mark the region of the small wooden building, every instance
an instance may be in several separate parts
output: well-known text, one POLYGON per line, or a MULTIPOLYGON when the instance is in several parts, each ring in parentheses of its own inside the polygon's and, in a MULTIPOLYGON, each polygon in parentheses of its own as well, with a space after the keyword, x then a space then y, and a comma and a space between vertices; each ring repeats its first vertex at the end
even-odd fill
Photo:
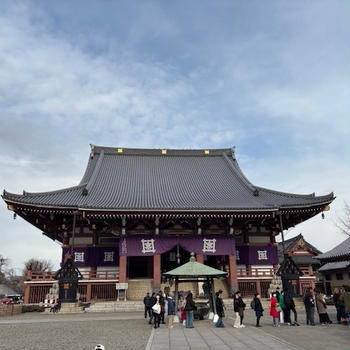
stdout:
MULTIPOLYGON (((294 262, 302 273, 302 276, 299 277, 299 294, 303 295, 306 288, 310 287, 314 289, 317 281, 317 278, 315 274, 320 266, 320 262, 316 259, 314 259, 317 255, 322 253, 318 249, 305 240, 302 234, 299 235, 284 241, 285 253, 287 256, 292 257, 294 262)), ((278 252, 279 262, 281 265, 284 259, 282 242, 278 242, 278 252)))
MULTIPOLYGON (((239 288, 244 296, 258 292, 265 296, 278 262, 277 245, 274 238, 283 230, 296 225, 326 210, 334 198, 333 193, 321 196, 284 193, 254 185, 242 174, 233 148, 221 149, 178 150, 174 149, 138 149, 92 146, 85 174, 78 185, 48 192, 15 194, 4 191, 3 197, 9 209, 42 231, 45 236, 62 243, 62 264, 72 243, 74 260, 84 278, 79 281, 78 292, 83 300, 113 300, 117 299, 116 283, 128 283, 127 298, 133 300, 140 300, 147 291, 162 289, 161 273, 172 269, 188 261, 190 252, 194 252, 198 261, 228 273, 228 278, 216 288, 221 288, 226 296, 239 288), (73 232, 74 217, 76 224, 73 232)), ((26 280, 25 302, 41 302, 53 282, 53 274, 30 272, 26 280)), ((196 285, 187 287, 196 293, 196 285)))

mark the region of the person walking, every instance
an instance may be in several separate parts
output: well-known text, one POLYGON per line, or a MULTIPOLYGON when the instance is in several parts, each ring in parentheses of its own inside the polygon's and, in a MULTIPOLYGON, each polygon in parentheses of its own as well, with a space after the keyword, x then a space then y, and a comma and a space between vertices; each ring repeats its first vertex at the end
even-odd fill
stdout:
POLYGON ((161 308, 160 301, 160 297, 157 293, 156 298, 156 303, 152 306, 154 322, 154 328, 159 328, 160 324, 160 318, 161 308))
POLYGON ((297 312, 295 308, 295 304, 292 295, 288 289, 285 289, 283 294, 285 307, 285 313, 288 320, 287 322, 293 325, 300 326, 300 325, 297 320, 297 312), (294 316, 294 323, 291 322, 291 311, 293 312, 294 316))
POLYGON ((337 316, 336 314, 338 324, 341 324, 341 317, 339 305, 340 292, 339 288, 335 288, 333 292, 333 302, 335 307, 337 311, 337 316))
POLYGON ((316 308, 319 315, 319 320, 322 325, 331 324, 332 322, 330 320, 326 310, 327 306, 325 301, 319 290, 315 290, 316 294, 315 300, 316 304, 316 308))
POLYGON ((147 314, 151 319, 151 314, 152 300, 150 295, 148 291, 147 293, 143 300, 144 306, 144 318, 147 318, 147 314))
POLYGON ((243 300, 239 291, 237 291, 234 295, 234 310, 236 318, 235 319, 234 324, 234 328, 245 328, 245 326, 243 323, 244 314, 244 310, 246 305, 243 300))
POLYGON ((281 311, 281 309, 278 303, 277 297, 277 293, 275 292, 276 293, 272 293, 272 296, 270 302, 270 316, 272 316, 273 320, 273 326, 276 327, 280 327, 279 320, 280 320, 280 316, 279 315, 281 311))
POLYGON ((173 328, 173 323, 175 312, 175 305, 174 301, 172 297, 173 296, 171 292, 168 293, 167 303, 168 309, 167 307, 168 321, 168 328, 173 328))
POLYGON ((256 327, 261 327, 260 323, 260 319, 263 315, 263 313, 264 309, 263 309, 261 301, 261 297, 259 293, 256 293, 251 303, 251 308, 255 311, 256 321, 256 327))
POLYGON ((220 289, 217 293, 216 291, 216 297, 215 301, 216 305, 216 312, 218 316, 218 320, 215 324, 215 327, 219 327, 217 328, 224 327, 224 326, 222 318, 224 317, 224 306, 223 301, 221 297, 221 294, 224 292, 220 289))
POLYGON ((186 328, 194 328, 193 325, 193 311, 196 310, 195 302, 193 300, 193 296, 191 292, 192 291, 189 291, 186 297, 186 303, 184 309, 185 312, 186 310, 186 328))
POLYGON ((315 302, 312 291, 311 287, 308 287, 306 290, 303 300, 305 307, 306 315, 306 319, 307 325, 315 326, 314 317, 315 302))

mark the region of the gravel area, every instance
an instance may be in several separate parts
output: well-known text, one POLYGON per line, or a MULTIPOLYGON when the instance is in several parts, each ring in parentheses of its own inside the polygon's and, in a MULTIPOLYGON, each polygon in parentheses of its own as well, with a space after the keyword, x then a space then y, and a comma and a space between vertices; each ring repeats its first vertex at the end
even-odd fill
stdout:
POLYGON ((103 344, 107 350, 117 349, 138 350, 144 350, 151 332, 151 328, 145 321, 140 314, 92 314, 67 315, 41 314, 25 314, 5 319, 0 317, 0 349, 3 350, 36 350, 40 349, 45 350, 81 349, 88 350, 93 349, 98 344, 103 344))

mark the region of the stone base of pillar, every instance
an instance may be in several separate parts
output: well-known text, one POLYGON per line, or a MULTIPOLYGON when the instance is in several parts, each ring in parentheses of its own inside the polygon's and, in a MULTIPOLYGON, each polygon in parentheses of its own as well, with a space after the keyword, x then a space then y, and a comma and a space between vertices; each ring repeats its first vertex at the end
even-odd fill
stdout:
POLYGON ((238 285, 239 284, 234 284, 230 285, 230 294, 233 295, 235 293, 239 290, 238 285))

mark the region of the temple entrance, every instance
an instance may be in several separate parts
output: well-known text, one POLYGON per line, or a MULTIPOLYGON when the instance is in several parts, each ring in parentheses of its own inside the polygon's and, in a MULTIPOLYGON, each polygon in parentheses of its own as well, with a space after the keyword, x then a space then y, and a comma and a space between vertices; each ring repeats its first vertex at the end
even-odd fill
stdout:
POLYGON ((161 255, 161 269, 163 273, 171 270, 183 264, 188 262, 190 258, 190 253, 179 246, 176 246, 171 250, 161 255))
POLYGON ((212 255, 205 255, 204 258, 204 264, 219 270, 225 271, 227 270, 226 265, 228 264, 227 260, 228 260, 226 256, 212 255))
POLYGON ((153 256, 131 256, 127 258, 127 274, 128 278, 132 279, 135 278, 153 278, 153 256))

